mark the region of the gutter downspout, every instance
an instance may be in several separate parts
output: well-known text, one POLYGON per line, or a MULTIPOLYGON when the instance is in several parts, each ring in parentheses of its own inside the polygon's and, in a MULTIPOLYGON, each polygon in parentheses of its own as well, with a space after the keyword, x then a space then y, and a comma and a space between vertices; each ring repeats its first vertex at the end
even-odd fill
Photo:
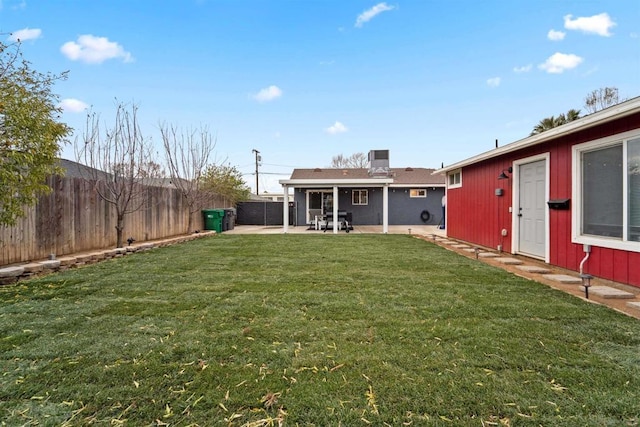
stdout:
POLYGON ((591 249, 591 245, 585 245, 587 244, 583 245, 584 251, 586 255, 585 256, 581 262, 580 265, 579 270, 581 277, 583 274, 583 268, 585 263, 586 263, 590 256, 591 249))

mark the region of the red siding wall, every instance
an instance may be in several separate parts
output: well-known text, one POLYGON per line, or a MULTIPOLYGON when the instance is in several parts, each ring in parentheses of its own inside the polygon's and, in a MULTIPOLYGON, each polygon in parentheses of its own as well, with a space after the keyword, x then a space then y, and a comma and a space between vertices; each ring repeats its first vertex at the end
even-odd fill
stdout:
MULTIPOLYGON (((549 153, 550 180, 549 185, 550 199, 572 198, 572 161, 571 154, 573 145, 640 128, 640 114, 635 114, 604 125, 583 131, 542 144, 464 167, 462 171, 462 188, 447 189, 447 233, 450 237, 495 249, 500 245, 505 252, 511 252, 512 218, 509 208, 512 202, 512 179, 498 180, 500 172, 512 165, 514 161, 543 153, 549 153), (502 187, 504 196, 496 196, 494 191, 502 187), (507 229, 507 237, 500 236, 503 229, 507 229)), ((584 270, 595 276, 640 287, 640 253, 594 247, 584 270)), ((571 210, 549 210, 549 223, 550 264, 577 271, 584 256, 582 245, 571 244, 571 210)))

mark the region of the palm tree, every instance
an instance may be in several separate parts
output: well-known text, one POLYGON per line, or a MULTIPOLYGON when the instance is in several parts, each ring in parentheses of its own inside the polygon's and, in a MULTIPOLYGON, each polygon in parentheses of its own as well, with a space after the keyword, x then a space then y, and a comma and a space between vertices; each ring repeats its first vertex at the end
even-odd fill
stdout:
POLYGON ((580 116, 580 110, 570 109, 566 114, 562 113, 557 117, 553 116, 553 115, 547 118, 542 119, 533 129, 530 135, 535 135, 556 127, 560 126, 578 119, 580 116))

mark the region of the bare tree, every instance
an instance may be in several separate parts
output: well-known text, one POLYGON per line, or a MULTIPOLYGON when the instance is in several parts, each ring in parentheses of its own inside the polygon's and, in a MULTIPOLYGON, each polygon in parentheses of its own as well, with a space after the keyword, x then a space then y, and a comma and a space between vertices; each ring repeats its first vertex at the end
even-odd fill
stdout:
POLYGON ((588 113, 593 113, 625 101, 625 99, 619 97, 618 89, 615 87, 604 87, 593 91, 585 97, 585 108, 588 113))
POLYGON ((174 126, 162 122, 160 128, 171 181, 181 193, 185 200, 189 211, 187 233, 192 232, 193 224, 192 215, 201 208, 203 203, 211 197, 211 193, 202 187, 202 178, 216 144, 215 140, 206 127, 186 132, 178 129, 174 126))
POLYGON ((114 206, 116 213, 116 223, 117 247, 123 247, 124 216, 142 209, 147 201, 146 186, 157 177, 158 169, 148 166, 155 164, 152 160, 151 142, 143 137, 137 118, 137 105, 118 103, 113 126, 100 129, 100 116, 95 113, 89 113, 81 143, 76 138, 75 149, 77 161, 88 166, 85 171, 85 178, 91 182, 100 198, 114 206))
POLYGON ((334 168, 366 168, 368 162, 367 155, 361 152, 357 152, 349 156, 345 156, 342 154, 333 157, 331 167, 334 168))

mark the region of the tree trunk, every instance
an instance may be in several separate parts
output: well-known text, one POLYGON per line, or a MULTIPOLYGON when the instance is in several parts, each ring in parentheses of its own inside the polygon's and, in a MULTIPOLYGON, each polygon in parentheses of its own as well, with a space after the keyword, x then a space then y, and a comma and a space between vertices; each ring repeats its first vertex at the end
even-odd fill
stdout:
POLYGON ((193 216, 191 210, 189 209, 188 215, 187 234, 191 234, 193 231, 193 216))
POLYGON ((124 215, 119 214, 117 217, 116 233, 117 237, 116 247, 118 248, 122 248, 123 246, 123 241, 124 219, 124 215))

